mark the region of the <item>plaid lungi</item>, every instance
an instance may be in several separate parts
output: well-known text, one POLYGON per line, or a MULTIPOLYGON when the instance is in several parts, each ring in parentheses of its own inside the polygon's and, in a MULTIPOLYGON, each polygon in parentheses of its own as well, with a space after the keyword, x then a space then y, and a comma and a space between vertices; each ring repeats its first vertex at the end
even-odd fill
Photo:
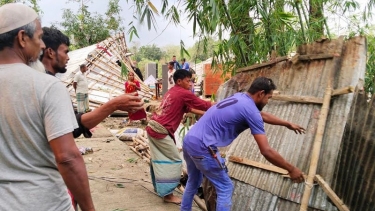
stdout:
POLYGON ((80 113, 86 113, 89 109, 89 102, 88 93, 76 93, 77 105, 77 112, 80 113))

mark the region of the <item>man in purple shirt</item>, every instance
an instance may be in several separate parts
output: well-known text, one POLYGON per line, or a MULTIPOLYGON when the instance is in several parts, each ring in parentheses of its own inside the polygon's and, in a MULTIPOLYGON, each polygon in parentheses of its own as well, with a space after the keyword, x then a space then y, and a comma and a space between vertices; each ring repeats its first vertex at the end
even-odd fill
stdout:
POLYGON ((305 129, 300 126, 280 119, 270 114, 261 111, 271 97, 276 87, 271 79, 263 77, 258 77, 254 81, 246 93, 238 93, 221 101, 216 105, 211 107, 186 135, 183 142, 183 154, 187 165, 188 179, 181 206, 181 210, 191 210, 193 197, 202 182, 203 173, 215 187, 217 195, 217 201, 216 210, 225 211, 231 209, 231 198, 233 190, 233 186, 231 180, 228 176, 224 161, 218 152, 217 147, 224 147, 229 145, 240 133, 249 128, 262 154, 268 161, 277 166, 288 170, 290 176, 293 181, 299 183, 304 180, 302 172, 296 167, 289 163, 276 151, 270 147, 264 129, 264 122, 271 124, 285 126, 299 134, 303 133, 305 129))

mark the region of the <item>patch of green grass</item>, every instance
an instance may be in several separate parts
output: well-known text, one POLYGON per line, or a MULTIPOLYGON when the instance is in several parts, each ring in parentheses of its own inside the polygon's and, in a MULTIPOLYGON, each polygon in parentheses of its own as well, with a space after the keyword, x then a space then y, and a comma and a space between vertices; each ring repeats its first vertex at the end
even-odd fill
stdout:
POLYGON ((138 158, 130 158, 126 160, 130 163, 136 163, 138 160, 138 158))

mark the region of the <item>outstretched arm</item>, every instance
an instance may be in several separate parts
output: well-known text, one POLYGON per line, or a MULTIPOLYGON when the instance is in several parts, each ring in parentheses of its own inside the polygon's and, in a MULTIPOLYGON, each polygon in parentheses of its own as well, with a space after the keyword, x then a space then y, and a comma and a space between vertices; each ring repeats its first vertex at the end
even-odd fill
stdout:
POLYGON ((81 122, 83 126, 90 129, 94 127, 115 111, 118 110, 126 111, 130 112, 134 112, 138 110, 143 108, 143 102, 141 102, 141 98, 132 94, 123 94, 109 101, 98 108, 91 112, 86 113, 81 116, 81 122))
POLYGON ((204 115, 205 111, 200 110, 192 108, 191 107, 191 111, 190 112, 194 114, 200 115, 204 115))
POLYGON ((266 135, 262 134, 256 134, 258 135, 254 135, 254 137, 256 141, 262 155, 270 162, 275 165, 279 167, 287 170, 293 182, 295 182, 299 183, 304 181, 304 178, 302 173, 301 170, 291 164, 284 159, 277 151, 270 147, 267 139, 266 135))
POLYGON ((261 114, 262 117, 264 122, 269 124, 276 125, 284 126, 291 130, 293 130, 296 134, 300 133, 299 134, 305 133, 305 128, 296 124, 283 120, 269 113, 265 112, 262 111, 261 114))

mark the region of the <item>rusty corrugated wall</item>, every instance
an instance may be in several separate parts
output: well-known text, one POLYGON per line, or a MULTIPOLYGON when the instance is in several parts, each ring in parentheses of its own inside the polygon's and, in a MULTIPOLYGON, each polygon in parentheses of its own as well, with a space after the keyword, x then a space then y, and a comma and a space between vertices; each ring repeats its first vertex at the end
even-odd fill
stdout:
MULTIPOLYGON (((273 65, 237 74, 228 83, 232 86, 221 88, 223 93, 218 93, 217 96, 227 96, 233 93, 233 87, 239 91, 245 91, 256 77, 261 76, 270 77, 278 87, 277 89, 286 95, 300 96, 323 97, 330 71, 334 72, 334 89, 350 86, 357 86, 359 80, 364 77, 366 58, 366 39, 362 37, 356 37, 349 40, 340 39, 334 40, 327 40, 303 46, 298 49, 299 55, 314 54, 331 54, 335 56, 331 59, 323 59, 307 61, 293 62, 286 60, 278 62, 273 65)), ((305 184, 294 184, 289 180, 275 173, 235 163, 228 162, 229 173, 235 184, 235 193, 232 197, 234 210, 288 210, 298 210, 305 184), (257 199, 251 194, 255 191, 263 196, 257 199), (245 207, 250 203, 247 209, 240 208, 245 207)), ((266 123, 266 132, 271 146, 275 149, 287 160, 307 174, 309 167, 313 142, 315 136, 321 105, 295 103, 279 101, 271 101, 264 110, 281 118, 301 125, 307 129, 305 135, 298 135, 284 127, 268 125, 266 123)), ((321 175, 328 184, 332 184, 338 156, 339 149, 344 132, 345 126, 353 100, 353 93, 332 98, 323 141, 322 145, 317 174, 321 175)), ((232 155, 271 165, 260 153, 255 141, 248 130, 240 135, 229 147, 223 149, 227 156, 232 155)), ((318 185, 314 185, 309 204, 310 210, 337 210, 328 200, 326 195, 318 185)))
POLYGON ((345 129, 343 140, 341 144, 338 162, 337 163, 333 183, 334 190, 341 196, 343 200, 352 210, 371 211, 375 210, 375 125, 375 96, 367 103, 368 96, 359 90, 355 94, 354 100, 345 129))

